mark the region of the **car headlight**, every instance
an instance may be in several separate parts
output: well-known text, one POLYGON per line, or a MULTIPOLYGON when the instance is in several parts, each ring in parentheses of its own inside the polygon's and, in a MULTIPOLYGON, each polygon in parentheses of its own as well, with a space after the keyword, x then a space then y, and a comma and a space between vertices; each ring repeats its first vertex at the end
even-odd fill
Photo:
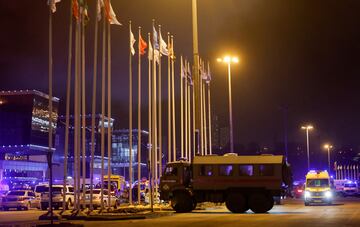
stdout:
POLYGON ((305 195, 304 193, 305 197, 311 197, 311 193, 309 191, 305 191, 305 195))
POLYGON ((327 198, 331 198, 332 196, 332 195, 331 191, 326 191, 325 194, 326 199, 327 198))

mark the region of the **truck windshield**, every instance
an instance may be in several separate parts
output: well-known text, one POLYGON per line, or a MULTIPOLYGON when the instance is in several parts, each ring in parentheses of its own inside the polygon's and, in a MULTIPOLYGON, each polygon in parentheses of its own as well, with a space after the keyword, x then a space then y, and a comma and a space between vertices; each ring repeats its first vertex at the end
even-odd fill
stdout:
POLYGON ((177 176, 177 167, 171 166, 167 166, 164 173, 165 173, 166 176, 177 176))
POLYGON ((308 179, 306 185, 308 187, 329 187, 329 180, 327 179, 308 179))

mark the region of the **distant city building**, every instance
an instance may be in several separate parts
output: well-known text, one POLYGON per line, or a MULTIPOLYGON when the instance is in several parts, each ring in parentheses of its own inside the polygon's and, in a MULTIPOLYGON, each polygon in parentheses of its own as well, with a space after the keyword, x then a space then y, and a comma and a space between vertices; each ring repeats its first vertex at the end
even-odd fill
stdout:
MULTIPOLYGON (((56 150, 53 158, 54 166, 54 179, 58 181, 62 181, 63 179, 64 168, 65 142, 65 138, 66 120, 65 116, 60 116, 59 118, 57 134, 56 139, 56 150)), ((101 118, 101 114, 97 114, 95 117, 95 132, 94 143, 95 147, 94 152, 94 179, 100 179, 101 173, 101 124, 102 126, 101 118)), ((69 127, 68 150, 68 157, 67 174, 70 176, 74 176, 74 117, 72 114, 69 118, 69 127)), ((91 113, 85 116, 86 131, 85 129, 85 143, 86 165, 86 170, 85 177, 90 178, 91 149, 91 119, 92 121, 91 113)), ((105 151, 104 155, 106 160, 104 163, 104 166, 107 170, 107 136, 108 120, 105 116, 104 126, 105 130, 105 139, 104 143, 105 151)), ((114 119, 112 119, 110 124, 113 131, 114 119)), ((82 145, 80 149, 82 155, 82 145)))
MULTIPOLYGON (((115 119, 111 119, 112 134, 111 141, 111 166, 112 174, 121 175, 128 179, 129 177, 129 163, 130 159, 129 152, 129 129, 115 130, 113 128, 115 119)), ((63 162, 64 164, 65 125, 65 116, 60 116, 56 144, 56 152, 54 156, 54 175, 54 180, 62 181, 63 177, 64 167, 63 162)), ((97 183, 101 178, 101 115, 97 114, 95 117, 95 138, 94 145, 95 143, 94 156, 94 182, 97 183)), ((85 140, 86 148, 85 152, 86 154, 86 172, 85 176, 88 180, 90 177, 91 149, 91 115, 86 115, 86 133, 85 140)), ((70 116, 69 127, 68 167, 67 170, 69 176, 74 176, 74 143, 73 116, 70 116)), ((141 165, 142 177, 147 177, 147 156, 148 152, 147 147, 147 140, 148 132, 142 131, 142 145, 141 165)), ((138 151, 137 144, 138 138, 137 133, 137 129, 133 129, 133 144, 132 148, 133 166, 133 179, 137 179, 137 157, 138 151)), ((107 151, 107 118, 105 118, 105 122, 104 161, 104 174, 107 175, 108 152, 107 151)))
MULTIPOLYGON (((116 130, 113 132, 112 151, 112 170, 114 174, 125 176, 126 179, 129 179, 130 149, 129 151, 129 129, 123 129, 121 130, 116 130)), ((148 132, 143 130, 141 132, 141 163, 140 161, 141 169, 141 177, 147 177, 148 173, 148 161, 149 153, 147 143, 148 145, 148 132)), ((138 173, 138 130, 133 128, 132 135, 133 133, 132 140, 132 155, 133 179, 137 179, 138 173)))
MULTIPOLYGON (((32 183, 38 181, 45 180, 48 167, 47 162, 46 155, 49 150, 48 143, 49 122, 48 95, 35 90, 21 90, 19 91, 4 91, 0 92, 0 182, 4 181, 9 184, 32 183)), ((57 124, 59 98, 53 98, 53 109, 52 118, 53 135, 55 136, 57 124)))

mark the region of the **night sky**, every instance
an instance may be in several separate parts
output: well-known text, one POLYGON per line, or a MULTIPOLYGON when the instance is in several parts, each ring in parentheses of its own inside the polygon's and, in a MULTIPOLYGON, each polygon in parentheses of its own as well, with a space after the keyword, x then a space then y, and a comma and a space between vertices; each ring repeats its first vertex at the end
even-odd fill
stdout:
MULTIPOLYGON (((238 55, 241 59, 241 63, 232 67, 232 80, 235 133, 235 142, 245 144, 256 142, 264 146, 270 146, 276 141, 281 141, 283 137, 283 107, 288 108, 289 128, 289 141, 305 143, 305 133, 299 129, 301 125, 308 122, 312 123, 316 129, 311 133, 314 149, 320 150, 319 144, 329 141, 337 148, 345 145, 358 146, 360 135, 359 81, 360 69, 360 0, 329 0, 325 1, 301 0, 296 1, 280 0, 198 0, 199 51, 202 58, 210 63, 213 77, 212 86, 213 108, 216 114, 220 117, 222 126, 226 126, 228 119, 227 73, 226 66, 216 62, 216 58, 228 53, 238 55)), ((0 0, 0 90, 33 89, 47 92, 48 79, 48 9, 45 0, 0 0)), ((142 25, 143 31, 142 36, 146 37, 151 28, 152 19, 162 25, 163 37, 170 31, 175 37, 175 52, 178 58, 182 55, 192 61, 191 0, 113 0, 112 4, 119 20, 124 26, 112 26, 113 114, 116 118, 118 127, 123 128, 128 127, 128 21, 132 20, 134 34, 137 34, 137 27, 142 25)), ((61 0, 54 15, 54 94, 63 101, 65 97, 69 12, 69 1, 61 0)), ((87 67, 89 102, 92 73, 94 15, 95 11, 94 1, 89 1, 90 19, 87 34, 87 67)), ((143 99, 147 101, 147 83, 144 79, 143 99)), ((143 64, 143 79, 147 78, 147 65, 143 64)), ((134 56, 134 78, 137 74, 136 61, 134 56)), ((136 79, 133 86, 136 94, 136 79)), ((164 85, 165 100, 167 89, 164 85)), ((64 112, 64 102, 60 110, 64 112)), ((147 117, 144 115, 143 125, 147 117)), ((179 62, 176 67, 179 72, 179 62)), ((165 78, 163 84, 168 84, 165 78)))

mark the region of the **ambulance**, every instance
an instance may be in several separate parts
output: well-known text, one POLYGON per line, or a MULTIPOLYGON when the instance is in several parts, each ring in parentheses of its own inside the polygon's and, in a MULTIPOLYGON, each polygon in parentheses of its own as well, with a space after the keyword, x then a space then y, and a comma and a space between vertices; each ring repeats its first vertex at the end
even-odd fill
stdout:
POLYGON ((306 178, 305 189, 304 198, 304 202, 305 206, 307 206, 311 204, 331 204, 333 200, 333 193, 331 190, 330 177, 327 171, 318 171, 312 170, 307 173, 306 178))

